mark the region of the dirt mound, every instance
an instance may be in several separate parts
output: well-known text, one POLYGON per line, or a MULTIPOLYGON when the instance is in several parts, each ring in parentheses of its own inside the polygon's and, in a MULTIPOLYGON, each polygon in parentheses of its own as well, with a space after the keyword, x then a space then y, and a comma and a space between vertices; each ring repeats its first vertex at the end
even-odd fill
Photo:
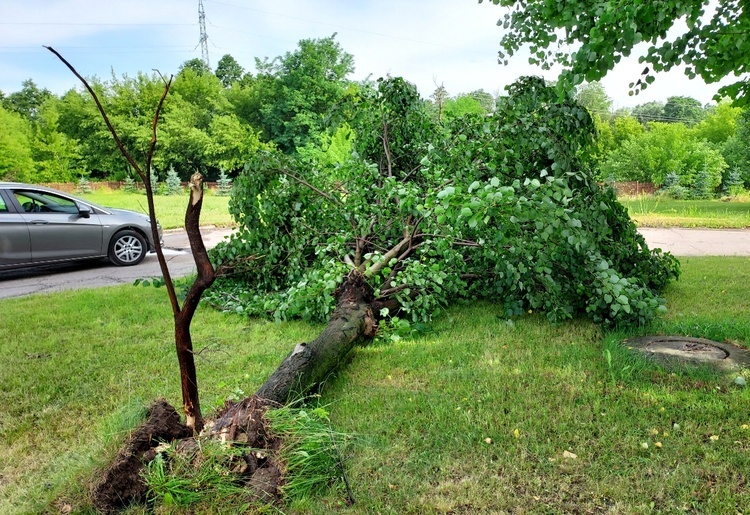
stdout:
POLYGON ((145 500, 147 486, 140 475, 145 463, 153 459, 156 454, 155 447, 164 442, 170 442, 188 437, 191 431, 180 422, 180 416, 174 408, 163 399, 155 401, 149 408, 146 421, 134 431, 107 469, 100 475, 100 479, 92 486, 93 505, 100 511, 109 512, 122 508, 131 502, 145 500))
MULTIPOLYGON (((177 441, 176 451, 200 459, 199 447, 192 436, 190 429, 182 424, 178 412, 163 400, 158 400, 149 408, 147 420, 135 430, 111 463, 92 487, 92 493, 95 508, 102 512, 113 512, 133 502, 145 502, 148 488, 141 474, 148 462, 154 459, 157 453, 156 448, 160 443, 177 441)), ((214 420, 207 422, 200 438, 213 438, 248 449, 239 459, 231 464, 231 470, 240 477, 250 493, 262 502, 271 503, 280 500, 280 487, 283 483, 282 466, 273 458, 281 442, 269 433, 263 414, 273 405, 268 401, 253 396, 236 403, 227 403, 214 420)))

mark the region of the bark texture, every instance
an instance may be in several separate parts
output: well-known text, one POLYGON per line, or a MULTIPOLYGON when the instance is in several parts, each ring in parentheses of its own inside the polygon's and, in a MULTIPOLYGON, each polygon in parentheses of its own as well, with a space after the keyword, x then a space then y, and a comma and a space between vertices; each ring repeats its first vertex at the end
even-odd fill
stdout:
POLYGON ((198 306, 202 295, 213 283, 216 277, 215 270, 209 259, 200 231, 199 222, 204 190, 203 185, 203 178, 200 173, 196 173, 191 176, 190 183, 190 201, 187 207, 185 217, 185 226, 197 270, 197 277, 187 294, 182 308, 178 308, 174 315, 176 352, 180 369, 183 406, 187 424, 197 433, 202 429, 203 423, 200 405, 196 371, 190 327, 193 317, 198 306))
POLYGON ((343 361, 345 357, 359 339, 366 336, 373 337, 377 326, 372 310, 373 292, 361 273, 356 270, 349 274, 343 284, 336 290, 337 305, 324 331, 311 342, 297 344, 274 372, 255 394, 258 397, 284 405, 295 396, 305 394, 325 380, 343 361))

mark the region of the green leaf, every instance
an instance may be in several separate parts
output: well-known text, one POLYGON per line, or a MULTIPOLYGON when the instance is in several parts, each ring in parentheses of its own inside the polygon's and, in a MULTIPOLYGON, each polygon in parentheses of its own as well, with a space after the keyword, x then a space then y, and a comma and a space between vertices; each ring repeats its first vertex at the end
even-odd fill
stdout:
POLYGON ((437 194, 437 198, 439 199, 443 199, 448 197, 454 195, 455 191, 455 187, 451 186, 448 186, 442 190, 437 194))

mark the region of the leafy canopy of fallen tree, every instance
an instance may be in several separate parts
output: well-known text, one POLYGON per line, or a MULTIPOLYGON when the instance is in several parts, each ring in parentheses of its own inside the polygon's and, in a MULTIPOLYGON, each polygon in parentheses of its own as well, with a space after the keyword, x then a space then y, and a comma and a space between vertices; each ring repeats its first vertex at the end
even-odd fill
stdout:
POLYGON ((528 77, 512 84, 493 115, 485 117, 469 116, 440 125, 429 120, 415 87, 399 78, 382 79, 362 90, 356 118, 350 121, 349 139, 333 137, 323 142, 320 150, 291 156, 265 151, 250 163, 236 180, 230 210, 240 228, 232 239, 214 250, 213 260, 235 272, 214 289, 211 299, 234 311, 285 319, 295 317, 323 321, 334 307, 333 292, 353 269, 362 274, 374 291, 375 315, 396 314, 415 322, 430 320, 441 308, 460 299, 489 299, 501 303, 509 315, 531 310, 543 311, 555 322, 583 313, 600 324, 643 323, 665 309, 658 291, 679 274, 679 264, 673 256, 649 249, 613 193, 597 186, 585 165, 595 129, 587 111, 570 98, 561 98, 539 78, 528 77), (341 146, 351 145, 351 152, 341 152, 341 146), (344 154, 345 159, 329 159, 344 154))

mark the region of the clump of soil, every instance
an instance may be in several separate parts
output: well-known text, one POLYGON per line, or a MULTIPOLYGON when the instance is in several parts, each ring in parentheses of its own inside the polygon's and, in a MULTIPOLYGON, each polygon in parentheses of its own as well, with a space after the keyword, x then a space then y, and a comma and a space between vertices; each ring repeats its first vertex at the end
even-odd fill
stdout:
POLYGON ((141 476, 145 463, 153 459, 156 454, 154 448, 163 442, 170 442, 188 437, 190 433, 190 429, 181 423, 180 416, 174 408, 162 399, 154 402, 148 409, 146 421, 133 432, 106 470, 99 476, 99 480, 92 486, 92 494, 95 508, 104 512, 110 512, 125 506, 133 501, 144 501, 148 489, 141 476))
MULTIPOLYGON (((146 421, 135 430, 111 463, 92 487, 93 505, 100 512, 113 512, 134 502, 145 502, 148 488, 142 476, 145 465, 157 455, 156 447, 163 443, 177 443, 176 451, 195 456, 196 461, 201 459, 196 451, 198 447, 189 428, 181 423, 179 413, 163 399, 150 405, 146 421)), ((227 403, 212 421, 207 421, 200 438, 216 438, 224 442, 242 446, 248 450, 241 458, 232 464, 231 470, 241 478, 258 500, 268 503, 280 501, 280 487, 283 482, 282 467, 273 457, 281 442, 269 433, 264 415, 273 404, 269 401, 252 396, 237 403, 227 403)))

